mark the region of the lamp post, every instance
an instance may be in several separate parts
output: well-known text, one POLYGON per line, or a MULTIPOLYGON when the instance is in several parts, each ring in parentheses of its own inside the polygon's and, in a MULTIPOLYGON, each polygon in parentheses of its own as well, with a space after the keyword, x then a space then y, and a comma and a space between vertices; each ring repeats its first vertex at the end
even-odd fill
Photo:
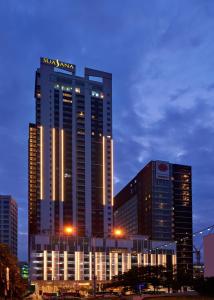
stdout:
POLYGON ((116 238, 115 243, 115 247, 117 250, 118 246, 118 239, 124 237, 124 230, 120 228, 115 228, 113 231, 113 236, 116 238))
MULTIPOLYGON (((65 226, 63 229, 64 235, 65 236, 67 237, 67 244, 68 242, 68 238, 69 236, 73 236, 76 235, 74 236, 78 235, 76 233, 76 228, 71 225, 67 225, 69 226, 65 226)), ((75 242, 75 249, 76 247, 76 240, 75 242)))

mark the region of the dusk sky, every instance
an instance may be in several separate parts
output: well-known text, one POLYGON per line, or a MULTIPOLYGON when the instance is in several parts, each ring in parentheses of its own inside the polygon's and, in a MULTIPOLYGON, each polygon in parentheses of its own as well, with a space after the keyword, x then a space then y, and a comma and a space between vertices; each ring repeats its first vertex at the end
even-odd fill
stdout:
POLYGON ((149 160, 164 160, 176 163, 192 165, 193 171, 193 207, 194 229, 199 229, 214 224, 214 66, 214 0, 208 0, 98 0, 13 0, 0 1, 0 34, 1 38, 0 59, 0 194, 10 194, 17 200, 19 207, 19 259, 27 259, 27 166, 28 122, 34 122, 34 86, 35 72, 41 56, 60 59, 77 65, 77 74, 82 75, 85 66, 113 73, 113 130, 115 145, 115 192, 119 191, 149 160))

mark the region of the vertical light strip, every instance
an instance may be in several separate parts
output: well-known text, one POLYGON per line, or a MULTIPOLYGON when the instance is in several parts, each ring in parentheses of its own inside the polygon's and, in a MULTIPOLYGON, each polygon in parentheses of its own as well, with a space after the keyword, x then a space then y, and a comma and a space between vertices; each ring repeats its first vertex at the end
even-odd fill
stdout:
POLYGON ((43 186, 43 128, 44 127, 40 126, 40 199, 42 200, 44 195, 43 186))
POLYGON ((113 266, 112 261, 112 257, 113 253, 110 252, 109 255, 109 278, 111 281, 112 277, 112 270, 113 266))
POLYGON ((126 271, 126 258, 125 257, 126 253, 122 253, 122 273, 125 273, 126 271))
POLYGON ((80 280, 80 252, 76 251, 75 254, 75 280, 80 280))
POLYGON ((56 146, 55 141, 55 128, 53 128, 52 131, 52 200, 54 201, 56 200, 55 189, 55 179, 56 181, 55 174, 56 171, 55 166, 55 144, 56 146))
POLYGON ((176 266, 177 262, 177 257, 174 253, 172 256, 172 262, 173 266, 176 266))
POLYGON ((151 254, 151 266, 155 266, 156 264, 156 255, 155 254, 151 254))
POLYGON ((55 251, 52 251, 52 268, 51 266, 52 274, 52 280, 53 280, 57 279, 55 277, 55 251))
POLYGON ((142 255, 143 254, 139 253, 137 255, 137 262, 139 268, 142 264, 142 255))
POLYGON ((68 280, 68 255, 67 251, 64 251, 64 280, 68 280))
POLYGON ((113 275, 118 275, 118 266, 119 268, 118 263, 118 255, 119 257, 118 253, 114 253, 115 265, 115 274, 113 275))
POLYGON ((103 205, 107 204, 106 203, 106 198, 105 200, 106 196, 106 187, 105 189, 106 185, 105 170, 106 172, 105 167, 105 138, 103 135, 103 205))
POLYGON ((111 191, 111 205, 114 206, 114 158, 113 143, 113 139, 111 139, 111 186, 112 184, 111 191))
POLYGON ((44 250, 43 253, 43 280, 47 280, 47 250, 44 250))
POLYGON ((92 252, 89 252, 89 280, 92 280, 92 252))
POLYGON ((128 258, 127 265, 127 269, 130 270, 132 266, 131 263, 131 253, 128 253, 128 255, 127 260, 128 258))
POLYGON ((61 201, 64 201, 64 131, 62 128, 61 133, 61 201))
POLYGON ((148 254, 143 254, 144 262, 144 266, 147 266, 148 264, 148 254))

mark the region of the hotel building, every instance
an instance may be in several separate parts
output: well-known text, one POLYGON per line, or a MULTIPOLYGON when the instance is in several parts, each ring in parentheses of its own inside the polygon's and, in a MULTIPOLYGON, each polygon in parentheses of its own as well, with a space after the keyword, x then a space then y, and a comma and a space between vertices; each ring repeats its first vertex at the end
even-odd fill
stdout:
POLYGON ((36 123, 29 126, 29 235, 42 233, 57 234, 61 233, 64 227, 72 225, 80 236, 109 236, 112 231, 113 182, 113 150, 112 127, 112 74, 87 68, 83 77, 76 76, 75 65, 45 58, 41 58, 40 68, 36 70, 35 89, 36 123))
POLYGON ((176 241, 177 249, 177 269, 181 271, 186 270, 192 271, 193 258, 192 249, 192 188, 191 167, 159 161, 151 161, 115 196, 114 217, 115 226, 120 226, 124 228, 129 235, 138 234, 146 235, 153 240, 157 240, 176 241))
POLYGON ((17 236, 18 210, 16 201, 9 195, 0 195, 0 243, 7 244, 9 247, 13 255, 17 256, 17 236))
POLYGON ((77 76, 75 65, 51 59, 41 58, 40 68, 36 70, 35 91, 36 122, 29 125, 29 249, 30 279, 41 285, 53 281, 61 284, 65 281, 91 281, 95 276, 98 281, 110 280, 113 276, 126 271, 136 264, 175 264, 175 247, 173 246, 153 252, 151 243, 145 236, 116 239, 112 237, 113 227, 113 149, 112 126, 112 74, 91 69, 85 68, 84 77, 77 76), (74 231, 65 231, 66 227, 74 231))

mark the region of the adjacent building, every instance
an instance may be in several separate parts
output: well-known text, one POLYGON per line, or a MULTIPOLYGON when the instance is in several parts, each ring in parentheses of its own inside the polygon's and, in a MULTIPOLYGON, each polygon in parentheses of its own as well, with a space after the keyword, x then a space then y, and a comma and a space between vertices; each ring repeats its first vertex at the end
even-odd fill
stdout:
POLYGON ((17 220, 18 210, 16 201, 9 195, 0 195, 0 243, 3 243, 8 245, 13 255, 17 256, 17 220))
POLYGON ((124 227, 129 235, 140 234, 149 236, 150 239, 157 240, 176 241, 177 245, 177 267, 179 271, 187 270, 192 271, 193 256, 192 251, 192 188, 191 167, 160 161, 151 161, 115 196, 114 217, 114 225, 124 227))
POLYGON ((35 79, 35 98, 36 118, 35 123, 29 125, 29 236, 42 233, 58 234, 62 233, 65 226, 73 226, 79 236, 108 236, 112 233, 113 195, 113 149, 112 126, 112 75, 106 72, 85 68, 83 77, 77 76, 75 65, 57 60, 41 58, 40 68, 37 69, 35 79))
POLYGON ((204 237, 204 277, 208 278, 209 277, 214 277, 214 234, 210 234, 204 237))

